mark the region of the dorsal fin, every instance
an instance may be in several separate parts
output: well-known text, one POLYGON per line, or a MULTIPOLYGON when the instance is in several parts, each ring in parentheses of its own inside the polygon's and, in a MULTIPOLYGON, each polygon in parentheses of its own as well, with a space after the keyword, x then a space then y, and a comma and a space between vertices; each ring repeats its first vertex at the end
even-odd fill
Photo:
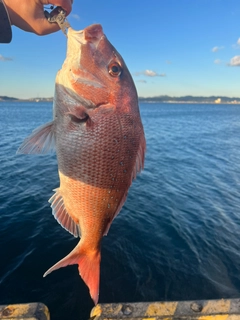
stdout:
POLYGON ((52 191, 55 191, 54 195, 47 201, 51 204, 52 212, 55 218, 61 226, 65 229, 75 237, 81 237, 81 234, 79 226, 77 225, 68 213, 65 207, 63 199, 59 191, 59 189, 55 189, 52 191))

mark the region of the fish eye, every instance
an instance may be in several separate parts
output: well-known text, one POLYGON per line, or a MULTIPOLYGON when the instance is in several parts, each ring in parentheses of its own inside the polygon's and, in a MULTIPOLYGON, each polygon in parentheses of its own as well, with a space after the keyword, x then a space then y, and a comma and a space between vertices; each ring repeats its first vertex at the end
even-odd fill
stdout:
POLYGON ((116 77, 120 76, 122 71, 122 69, 120 65, 116 62, 112 62, 108 67, 108 71, 111 76, 116 77))

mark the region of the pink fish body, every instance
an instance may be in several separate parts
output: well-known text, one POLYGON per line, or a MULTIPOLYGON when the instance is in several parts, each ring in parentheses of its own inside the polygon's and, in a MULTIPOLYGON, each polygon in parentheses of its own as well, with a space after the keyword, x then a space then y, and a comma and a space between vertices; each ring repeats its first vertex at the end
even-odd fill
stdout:
POLYGON ((54 117, 53 121, 35 130, 23 143, 19 149, 18 153, 45 153, 56 147, 60 185, 50 200, 54 216, 61 225, 76 237, 81 237, 80 241, 73 251, 47 271, 44 276, 61 267, 74 264, 78 264, 79 273, 89 288, 94 304, 98 303, 101 253, 101 238, 106 235, 114 218, 120 211, 126 199, 128 190, 133 180, 143 167, 146 144, 139 111, 137 93, 131 76, 122 58, 103 33, 101 25, 96 24, 88 27, 81 31, 75 31, 70 28, 68 32, 68 39, 67 56, 62 68, 57 75, 54 102, 54 117))

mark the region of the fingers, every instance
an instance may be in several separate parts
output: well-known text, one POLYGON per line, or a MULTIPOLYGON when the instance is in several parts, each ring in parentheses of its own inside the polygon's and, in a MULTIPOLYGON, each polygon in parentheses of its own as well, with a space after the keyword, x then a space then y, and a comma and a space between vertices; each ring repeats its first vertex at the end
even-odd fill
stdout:
MULTIPOLYGON (((60 29, 57 23, 51 23, 47 21, 47 19, 44 20, 41 26, 41 28, 37 34, 42 35, 43 35, 55 32, 59 30, 60 29)), ((71 12, 73 0, 50 0, 51 4, 53 5, 62 7, 66 12, 66 16, 67 15, 71 12)), ((42 0, 43 2, 49 0, 42 0)), ((40 25, 39 26, 40 28, 40 25)))
POLYGON ((57 23, 51 23, 45 18, 43 18, 42 21, 38 20, 39 21, 35 21, 34 26, 34 30, 33 32, 38 35, 45 35, 56 32, 56 31, 60 30, 60 29, 57 23))
POLYGON ((57 23, 50 23, 46 18, 44 14, 44 6, 47 5, 52 4, 55 6, 61 6, 65 10, 67 15, 71 12, 72 8, 72 0, 21 0, 21 5, 19 5, 19 0, 5 0, 5 4, 7 8, 10 18, 11 24, 16 26, 23 30, 30 32, 36 33, 38 35, 44 35, 52 33, 58 31, 59 27, 57 23))
MULTIPOLYGON (((43 12, 44 8, 41 13, 42 18, 41 24, 38 19, 38 21, 35 21, 39 24, 38 25, 36 24, 37 30, 36 28, 34 32, 39 35, 46 35, 57 31, 60 29, 57 23, 50 23, 45 17, 43 12)), ((66 11, 66 15, 67 15, 71 12, 73 0, 41 0, 42 5, 46 5, 46 2, 51 2, 52 5, 61 7, 66 11)))
POLYGON ((55 5, 56 6, 60 6, 66 11, 66 15, 69 15, 70 11, 71 13, 73 0, 50 0, 51 4, 55 5))

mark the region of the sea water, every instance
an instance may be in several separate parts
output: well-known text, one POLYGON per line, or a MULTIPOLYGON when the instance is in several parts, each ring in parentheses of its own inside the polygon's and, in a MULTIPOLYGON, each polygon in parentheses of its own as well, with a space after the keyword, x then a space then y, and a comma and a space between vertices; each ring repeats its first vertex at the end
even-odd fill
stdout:
MULTIPOLYGON (((164 301, 194 299, 231 298, 240 297, 240 105, 170 104, 139 104, 147 142, 147 150, 144 170, 132 184, 126 203, 113 223, 107 236, 102 240, 102 251, 100 293, 99 303, 119 302, 164 301)), ((44 272, 71 251, 79 241, 62 228, 52 215, 48 200, 59 183, 56 158, 55 154, 39 155, 16 155, 16 151, 24 139, 37 127, 52 120, 52 103, 16 102, 0 102, 0 304, 26 303, 39 301, 44 303, 49 307, 52 320, 70 320, 88 319, 93 304, 86 286, 79 276, 76 264, 60 269, 43 278, 44 272)))

